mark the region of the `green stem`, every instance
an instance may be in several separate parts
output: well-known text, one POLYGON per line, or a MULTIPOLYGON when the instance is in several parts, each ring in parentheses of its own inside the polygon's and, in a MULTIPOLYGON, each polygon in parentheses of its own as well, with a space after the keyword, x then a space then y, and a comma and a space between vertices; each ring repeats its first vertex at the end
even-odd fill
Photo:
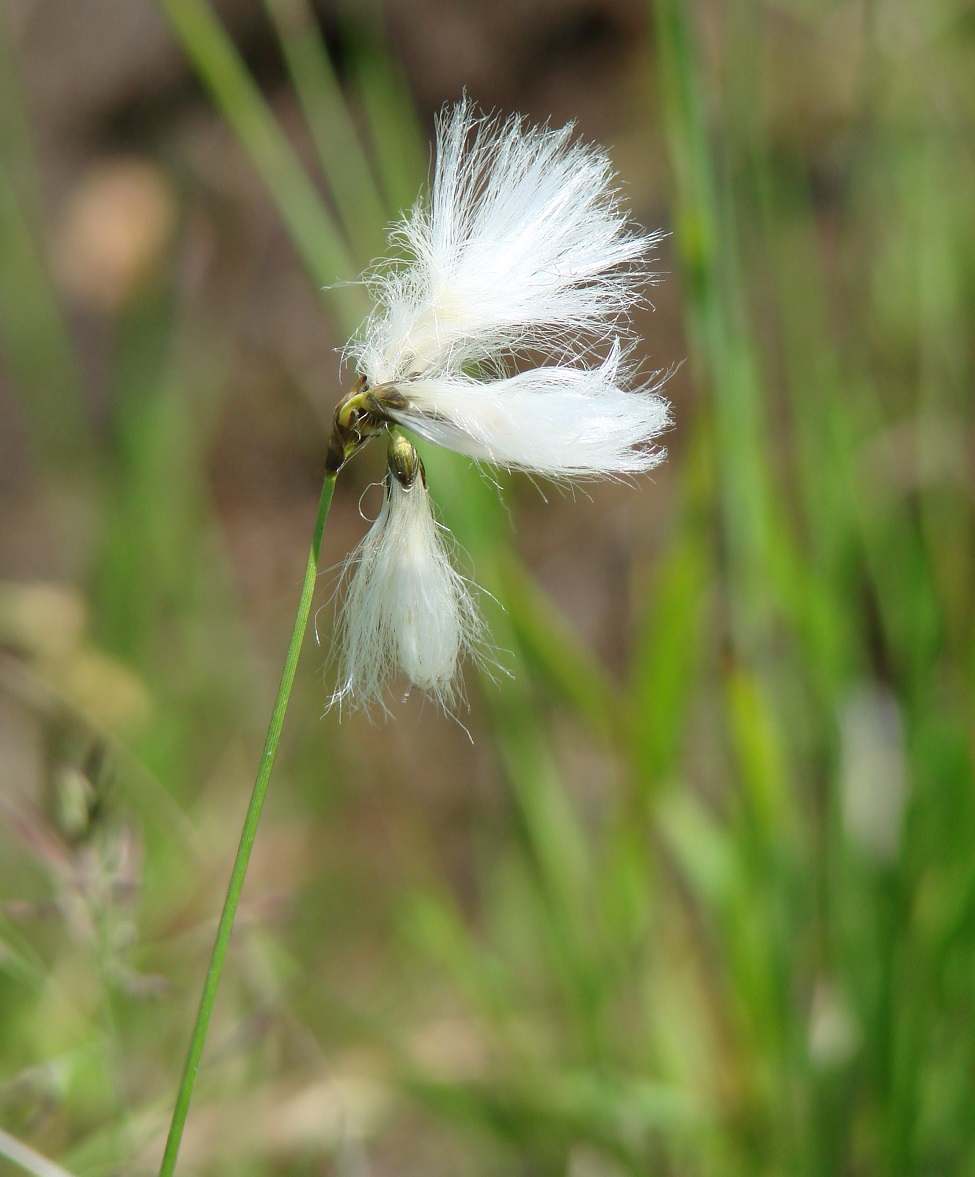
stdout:
POLYGON ((330 473, 325 478, 296 617, 255 783, 245 818, 241 837, 216 935, 209 966, 175 1106, 160 1170, 160 1177, 173 1177, 182 1135, 200 1064, 210 1020, 231 937, 234 922, 279 742, 312 601, 324 528, 334 489, 336 474, 330 473))

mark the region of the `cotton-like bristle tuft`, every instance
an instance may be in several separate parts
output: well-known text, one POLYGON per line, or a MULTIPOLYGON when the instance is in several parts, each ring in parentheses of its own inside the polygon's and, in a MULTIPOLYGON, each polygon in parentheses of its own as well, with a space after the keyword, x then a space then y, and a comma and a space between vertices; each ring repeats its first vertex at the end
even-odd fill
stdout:
POLYGON ((497 373, 511 354, 536 348, 549 356, 584 357, 601 341, 627 332, 626 318, 649 275, 648 258, 661 235, 634 230, 621 207, 608 157, 599 148, 574 141, 572 125, 557 129, 531 127, 516 115, 503 122, 477 117, 469 103, 463 101, 438 123, 436 171, 429 202, 419 202, 393 235, 412 260, 369 281, 377 308, 348 352, 372 386, 416 377, 458 376, 484 364, 497 373))
POLYGON ((338 685, 328 705, 368 709, 377 703, 386 711, 384 696, 387 687, 399 674, 419 688, 433 695, 446 711, 452 711, 463 698, 459 685, 459 664, 464 653, 478 655, 484 628, 471 586, 452 565, 441 528, 437 521, 422 477, 417 476, 408 487, 390 475, 380 516, 348 561, 354 570, 339 620, 340 650, 338 685))
POLYGON ((615 347, 605 361, 596 367, 550 366, 527 370, 512 377, 482 382, 462 376, 446 376, 412 381, 400 386, 408 404, 389 410, 395 420, 431 442, 479 460, 555 478, 621 476, 644 472, 661 463, 667 451, 652 442, 669 424, 669 405, 656 391, 658 384, 630 391, 620 385, 620 353, 615 347))

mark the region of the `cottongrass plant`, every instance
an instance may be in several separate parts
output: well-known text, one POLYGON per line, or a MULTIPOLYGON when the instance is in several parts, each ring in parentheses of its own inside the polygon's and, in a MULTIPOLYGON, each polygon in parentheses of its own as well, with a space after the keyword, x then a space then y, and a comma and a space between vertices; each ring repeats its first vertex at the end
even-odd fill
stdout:
POLYGON ((160 1172, 172 1175, 203 1046, 307 624, 325 524, 337 475, 352 456, 374 436, 386 436, 389 456, 383 507, 370 531, 350 558, 351 578, 338 626, 338 681, 330 702, 342 708, 382 706, 391 681, 401 676, 451 710, 461 697, 459 666, 464 655, 482 651, 484 632, 473 588, 451 564, 449 544, 433 510, 422 463, 401 428, 476 460, 552 478, 620 477, 650 470, 666 455, 656 441, 670 421, 658 378, 641 383, 630 360, 634 343, 630 314, 651 274, 649 262, 660 235, 635 229, 622 207, 606 153, 574 140, 574 128, 532 127, 517 115, 505 120, 480 117, 465 99, 438 122, 436 163, 430 196, 419 201, 390 236, 407 261, 382 265, 365 279, 376 307, 345 352, 359 378, 335 410, 320 504, 294 628, 214 947, 160 1172))
MULTIPOLYGON (((647 264, 660 235, 633 230, 613 188, 610 163, 604 152, 573 140, 572 126, 555 130, 528 126, 518 116, 502 121, 479 118, 465 101, 440 122, 433 189, 393 231, 392 238, 410 259, 398 266, 383 264, 367 281, 376 308, 346 350, 361 376, 344 408, 353 437, 358 422, 401 425, 433 443, 482 461, 553 478, 619 476, 646 471, 661 461, 665 452, 653 442, 668 425, 668 407, 654 382, 632 386, 630 311, 651 274, 647 264), (537 367, 518 363, 530 355, 544 355, 550 362, 537 367)), ((343 612, 339 684, 331 701, 368 707, 379 702, 397 671, 449 708, 456 696, 458 657, 478 649, 481 630, 476 604, 465 581, 447 565, 443 538, 426 513, 426 481, 411 501, 392 474, 382 513, 358 553, 358 565, 343 612)), ((335 446, 336 469, 345 460, 350 443, 340 429, 335 446)))

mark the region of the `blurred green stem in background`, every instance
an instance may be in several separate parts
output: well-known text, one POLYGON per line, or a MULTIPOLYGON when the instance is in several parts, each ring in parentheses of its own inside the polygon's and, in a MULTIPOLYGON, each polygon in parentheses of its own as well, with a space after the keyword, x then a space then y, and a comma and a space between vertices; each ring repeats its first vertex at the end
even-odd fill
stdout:
POLYGON ((708 386, 713 390, 714 442, 723 518, 723 560, 727 565, 731 638, 738 657, 754 657, 768 642, 768 581, 775 578, 774 562, 782 554, 774 542, 770 473, 766 456, 767 408, 743 295, 735 227, 730 212, 726 181, 716 165, 709 129, 698 49, 691 11, 677 0, 656 0, 657 59, 661 77, 662 107, 676 189, 676 235, 687 291, 688 324, 694 353, 704 368, 708 386))
POLYGON ((339 219, 356 257, 364 262, 378 254, 385 245, 384 227, 388 218, 378 186, 355 124, 344 101, 339 80, 325 44, 317 28, 315 14, 308 0, 263 0, 279 39, 286 64, 324 175, 329 182, 339 219))
POLYGON ((209 6, 199 0, 158 0, 174 30, 220 108, 244 146, 268 188, 307 267, 318 281, 331 283, 330 298, 347 330, 358 326, 365 308, 361 288, 348 284, 358 270, 332 216, 321 199, 227 35, 209 6))
POLYGON ((0 343, 11 373, 31 395, 23 398, 23 413, 34 453, 48 457, 52 468, 83 474, 95 455, 95 443, 83 409, 78 369, 65 318, 54 291, 45 253, 39 209, 43 208, 40 179, 36 172, 31 134, 5 11, 0 10, 0 233, 0 343))
POLYGON ((297 612, 262 754, 223 908, 174 1110, 160 1171, 160 1177, 173 1177, 184 1127, 201 1061, 210 1020, 233 929, 234 922, 271 774, 273 768, 303 640, 307 626, 316 579, 323 533, 335 486, 335 474, 329 474, 324 481, 297 612))

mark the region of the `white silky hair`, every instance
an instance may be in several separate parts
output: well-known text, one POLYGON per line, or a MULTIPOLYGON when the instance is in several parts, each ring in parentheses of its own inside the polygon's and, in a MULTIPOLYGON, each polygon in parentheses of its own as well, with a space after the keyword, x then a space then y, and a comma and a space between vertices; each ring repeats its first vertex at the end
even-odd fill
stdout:
POLYGON ((430 199, 419 201, 390 237, 412 259, 367 278, 376 308, 348 352, 372 386, 423 375, 463 372, 473 365, 496 365, 502 355, 533 349, 583 354, 596 341, 626 331, 626 320, 640 288, 652 275, 647 261, 662 234, 636 231, 620 206, 609 158, 597 147, 573 140, 575 127, 532 127, 516 114, 507 120, 479 118, 466 99, 441 116, 437 128, 437 158, 430 199))
POLYGON ((480 381, 461 375, 413 380, 399 387, 409 403, 402 409, 390 408, 391 417, 431 442, 479 460, 556 478, 622 476, 648 471, 664 459, 666 450, 648 444, 669 425, 669 403, 656 392, 660 382, 629 392, 617 384, 622 360, 617 346, 601 364, 592 368, 562 365, 534 368, 503 379, 480 381))
POLYGON ((502 465, 548 474, 633 472, 654 466, 664 455, 649 443, 669 423, 655 384, 627 391, 633 375, 624 360, 631 334, 628 316, 651 272, 647 261, 661 235, 635 230, 621 207, 608 157, 599 148, 573 140, 574 128, 531 127, 516 115, 505 121, 477 117, 466 99, 442 116, 438 125, 436 166, 429 201, 420 200, 390 238, 410 259, 366 279, 376 308, 346 352, 372 387, 390 385, 410 401, 412 409, 390 416, 434 441, 502 465), (538 351, 556 364, 505 378, 519 356, 538 351), (581 453, 553 456, 556 449, 578 442, 581 453))
POLYGON ((387 711, 383 697, 390 682, 402 674, 412 684, 434 696, 447 713, 464 700, 459 682, 460 661, 465 652, 477 658, 485 630, 473 591, 463 576, 453 567, 444 530, 437 522, 423 478, 419 475, 406 487, 390 474, 380 515, 347 562, 353 573, 337 624, 343 635, 339 655, 338 683, 328 706, 369 708, 375 704, 387 711))

